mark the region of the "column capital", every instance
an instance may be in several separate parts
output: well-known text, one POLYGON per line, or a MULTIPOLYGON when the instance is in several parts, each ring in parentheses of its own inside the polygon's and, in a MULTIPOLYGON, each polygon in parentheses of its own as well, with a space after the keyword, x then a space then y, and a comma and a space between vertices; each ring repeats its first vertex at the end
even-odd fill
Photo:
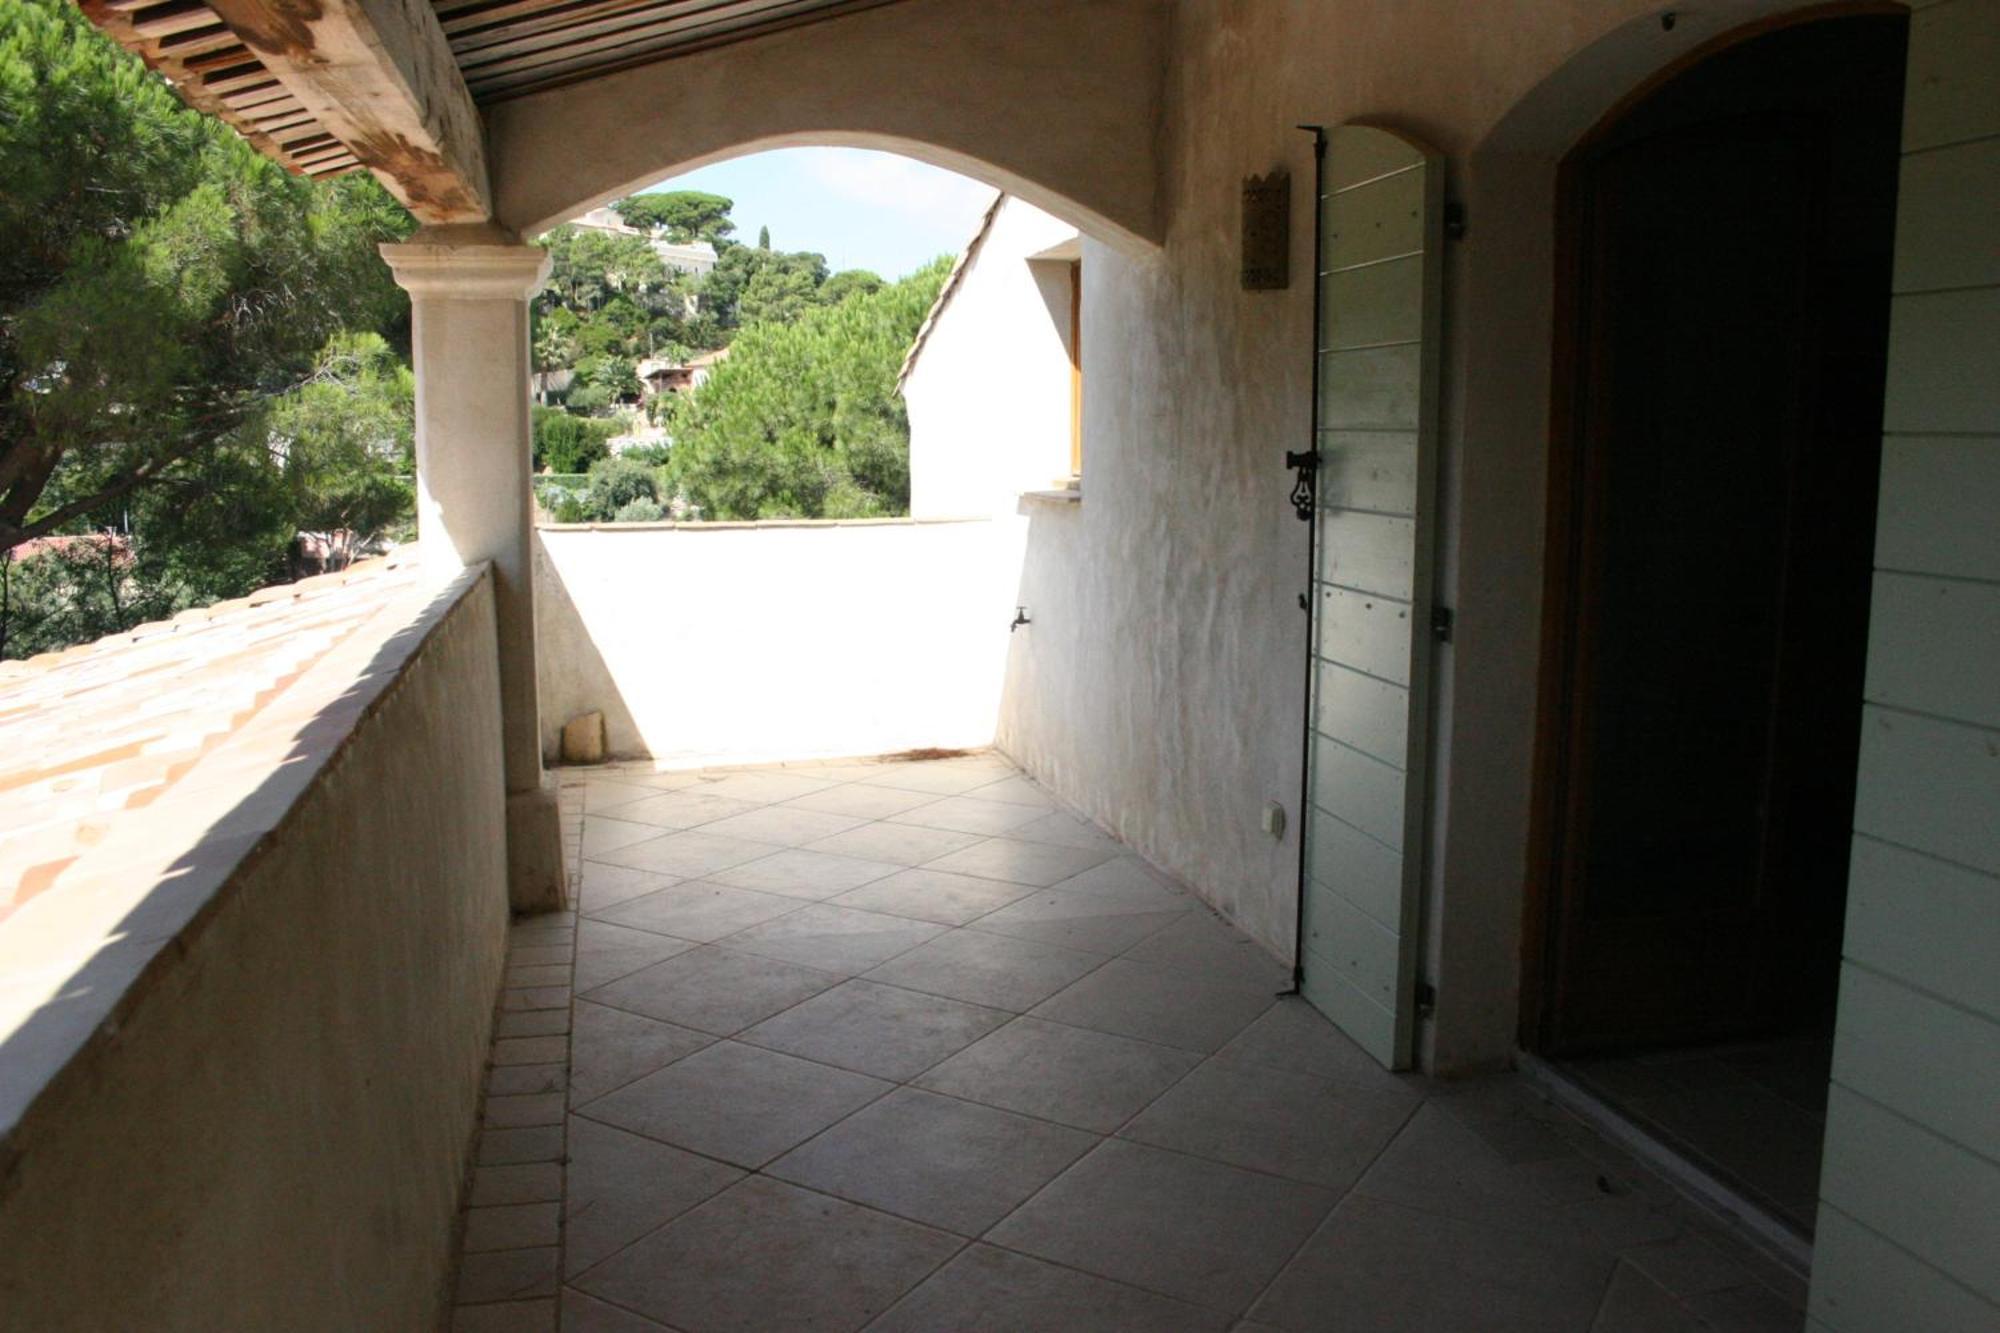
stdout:
POLYGON ((378 248, 399 286, 415 297, 474 300, 512 299, 525 301, 539 289, 548 275, 552 259, 544 248, 522 242, 516 234, 490 223, 428 227, 418 230, 407 242, 382 244, 378 248))

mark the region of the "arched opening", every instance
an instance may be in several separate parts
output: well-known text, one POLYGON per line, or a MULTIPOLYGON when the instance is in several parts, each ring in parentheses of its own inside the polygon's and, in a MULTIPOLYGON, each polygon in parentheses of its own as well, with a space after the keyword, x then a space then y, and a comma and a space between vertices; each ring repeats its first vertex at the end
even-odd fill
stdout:
POLYGON ((1736 34, 1696 53, 1625 100, 1563 159, 1559 181, 1540 723, 1524 970, 1523 1038, 1645 1129, 1801 1237, 1813 1230, 1857 757, 1888 325, 1907 17, 1881 11, 1815 16, 1736 34))

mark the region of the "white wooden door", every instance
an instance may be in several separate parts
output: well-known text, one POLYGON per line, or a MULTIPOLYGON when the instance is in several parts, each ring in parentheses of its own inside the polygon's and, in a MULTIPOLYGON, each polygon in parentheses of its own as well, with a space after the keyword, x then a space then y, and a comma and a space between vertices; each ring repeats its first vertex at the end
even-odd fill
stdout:
POLYGON ((1320 200, 1322 312, 1317 337, 1320 387, 1315 564, 1311 594, 1315 608, 1303 910, 1302 989, 1308 1000, 1387 1067, 1410 1065, 1415 1031, 1415 971, 1426 802, 1425 765, 1444 167, 1440 155, 1392 131, 1350 124, 1329 133, 1320 200))

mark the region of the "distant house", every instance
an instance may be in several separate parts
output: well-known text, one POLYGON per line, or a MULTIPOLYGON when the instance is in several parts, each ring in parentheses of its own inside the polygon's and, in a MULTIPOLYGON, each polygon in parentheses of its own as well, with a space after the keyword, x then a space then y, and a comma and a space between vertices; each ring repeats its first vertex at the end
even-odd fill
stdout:
POLYGON ((636 369, 643 387, 643 396, 647 401, 664 393, 689 393, 706 381, 715 366, 727 358, 729 349, 725 347, 701 354, 681 364, 661 359, 649 359, 639 362, 636 369))
POLYGON ((960 256, 908 354, 898 380, 911 423, 911 514, 916 517, 950 517, 1012 512, 1023 493, 1077 494, 1082 470, 1081 255, 1078 229, 1017 198, 1001 194, 983 217, 979 230, 960 256))
POLYGON ((572 226, 611 234, 647 237, 666 269, 699 275, 704 275, 716 268, 718 253, 708 241, 685 243, 672 242, 664 237, 630 226, 609 206, 594 209, 571 221, 572 226))

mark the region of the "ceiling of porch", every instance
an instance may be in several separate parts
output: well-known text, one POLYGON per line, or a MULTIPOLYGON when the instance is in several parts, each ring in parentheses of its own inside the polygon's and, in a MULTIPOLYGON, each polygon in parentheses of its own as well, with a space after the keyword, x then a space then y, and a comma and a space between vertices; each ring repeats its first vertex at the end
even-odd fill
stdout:
MULTIPOLYGON (((472 101, 481 106, 629 67, 707 49, 889 3, 897 0, 429 0, 472 101)), ((262 152, 293 172, 323 179, 366 165, 298 92, 288 67, 300 52, 272 50, 271 36, 288 32, 286 0, 77 0, 88 18, 170 80, 188 103, 225 121, 262 152)))

